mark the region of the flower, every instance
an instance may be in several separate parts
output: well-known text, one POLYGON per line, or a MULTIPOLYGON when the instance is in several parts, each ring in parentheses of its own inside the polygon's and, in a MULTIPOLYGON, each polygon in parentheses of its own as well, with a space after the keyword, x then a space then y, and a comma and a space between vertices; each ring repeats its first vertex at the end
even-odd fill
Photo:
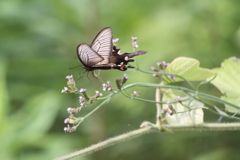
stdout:
POLYGON ((159 74, 152 74, 152 76, 157 77, 155 78, 160 78, 159 74))
POLYGON ((137 39, 137 37, 132 37, 132 42, 133 40, 132 45, 134 48, 138 48, 137 39))
POLYGON ((124 78, 127 79, 128 79, 128 75, 126 74, 124 74, 124 78))
POLYGON ((137 40, 137 37, 132 37, 132 40, 135 41, 137 40))
POLYGON ((177 79, 176 78, 176 77, 172 75, 168 75, 167 77, 172 79, 173 80, 177 79))
POLYGON ((70 119, 68 118, 67 117, 64 121, 64 123, 68 123, 70 119))
POLYGON ((119 38, 115 38, 117 39, 112 39, 113 44, 114 43, 117 43, 119 40, 119 38))
POLYGON ((107 85, 106 83, 102 84, 103 88, 103 91, 107 91, 105 90, 111 91, 114 89, 110 87, 112 86, 111 85, 110 81, 107 81, 107 85))
POLYGON ((103 94, 98 91, 95 91, 97 97, 103 96, 103 94))
POLYGON ((87 91, 86 90, 86 89, 85 89, 82 88, 78 91, 82 93, 87 91))
POLYGON ((135 40, 132 44, 134 48, 138 48, 138 45, 136 41, 135 40))
POLYGON ((157 72, 159 71, 155 68, 157 67, 151 67, 151 70, 155 72, 157 72))
POLYGON ((179 96, 177 96, 176 100, 178 101, 182 101, 181 97, 179 96))
POLYGON ((64 87, 64 89, 62 89, 61 93, 68 93, 68 91, 69 91, 67 87, 64 87))
POLYGON ((140 96, 141 92, 135 91, 134 91, 132 95, 133 97, 140 96))
POLYGON ((67 77, 66 75, 66 79, 72 79, 74 77, 72 75, 68 75, 67 77))

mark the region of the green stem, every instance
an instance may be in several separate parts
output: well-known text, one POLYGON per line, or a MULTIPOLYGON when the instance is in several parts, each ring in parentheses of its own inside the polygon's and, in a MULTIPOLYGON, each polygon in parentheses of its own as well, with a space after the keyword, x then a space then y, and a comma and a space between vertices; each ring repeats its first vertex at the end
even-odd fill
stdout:
MULTIPOLYGON (((70 154, 64 156, 56 159, 54 160, 65 160, 69 159, 82 155, 95 152, 105 148, 130 139, 136 138, 145 134, 155 132, 159 132, 159 129, 156 128, 152 126, 148 126, 150 127, 146 127, 135 130, 109 139, 102 142, 98 143, 86 148, 70 154)), ((182 131, 189 130, 197 130, 201 131, 204 130, 213 131, 217 131, 222 130, 220 131, 229 130, 227 131, 234 130, 240 130, 240 123, 205 123, 207 124, 189 125, 163 125, 162 127, 173 131, 177 131, 182 130, 182 131)))
POLYGON ((64 160, 76 157, 84 154, 91 153, 98 151, 105 148, 113 145, 120 142, 134 138, 139 137, 139 136, 144 134, 158 131, 156 128, 152 127, 144 127, 146 128, 142 128, 135 130, 134 130, 130 132, 117 136, 104 141, 91 146, 76 152, 70 154, 56 159, 54 160, 64 160))
MULTIPOLYGON (((195 95, 196 93, 196 91, 191 90, 184 87, 175 86, 167 85, 156 84, 146 83, 134 83, 136 84, 131 84, 123 87, 123 89, 127 89, 133 87, 145 87, 162 88, 168 88, 176 90, 180 90, 188 94, 190 93, 191 94, 195 95)), ((237 109, 240 109, 240 107, 225 101, 224 101, 217 97, 207 94, 199 92, 198 93, 198 97, 200 97, 208 99, 221 103, 223 103, 223 104, 231 106, 237 109)))
POLYGON ((109 101, 110 99, 111 98, 106 98, 103 102, 96 107, 90 112, 85 116, 83 117, 84 119, 91 115, 93 113, 97 110, 103 105, 109 101))
POLYGON ((195 88, 192 83, 185 78, 181 76, 174 74, 165 73, 157 72, 151 72, 142 70, 138 68, 135 68, 138 70, 144 73, 150 74, 154 74, 165 75, 165 76, 169 75, 181 78, 182 79, 187 82, 192 89, 196 89, 195 88))

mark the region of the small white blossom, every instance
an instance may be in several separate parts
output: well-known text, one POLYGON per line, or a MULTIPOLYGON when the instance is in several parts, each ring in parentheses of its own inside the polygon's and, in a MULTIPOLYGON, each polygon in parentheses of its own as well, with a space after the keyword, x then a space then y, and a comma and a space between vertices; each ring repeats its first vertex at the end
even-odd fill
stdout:
POLYGON ((67 77, 66 75, 66 79, 72 79, 74 77, 72 75, 68 75, 67 77))
POLYGON ((62 89, 61 93, 66 93, 68 90, 67 86, 66 88, 65 86, 64 89, 62 89))
POLYGON ((115 38, 117 39, 112 39, 113 44, 114 43, 117 43, 119 40, 119 38, 115 38))
POLYGON ((132 37, 132 40, 135 41, 137 40, 137 37, 132 37))
POLYGON ((81 88, 79 91, 79 92, 83 93, 81 92, 86 92, 86 89, 81 88))
POLYGON ((133 47, 136 48, 138 48, 138 45, 136 41, 133 42, 133 47))
POLYGON ((68 123, 69 119, 70 118, 66 118, 64 121, 64 123, 68 123))
POLYGON ((126 74, 124 74, 124 78, 127 79, 128 79, 128 75, 126 74))
POLYGON ((95 90, 96 96, 101 97, 99 96, 103 96, 103 94, 98 91, 96 91, 95 90))
POLYGON ((178 95, 176 100, 178 101, 182 101, 181 97, 179 96, 178 95))

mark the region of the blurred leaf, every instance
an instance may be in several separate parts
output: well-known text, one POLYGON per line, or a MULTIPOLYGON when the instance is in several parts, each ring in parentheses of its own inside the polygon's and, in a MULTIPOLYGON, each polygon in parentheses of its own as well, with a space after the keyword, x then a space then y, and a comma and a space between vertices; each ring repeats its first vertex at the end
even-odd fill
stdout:
MULTIPOLYGON (((190 99, 182 101, 182 105, 181 103, 176 103, 172 104, 173 108, 175 109, 177 113, 172 115, 166 116, 166 119, 169 124, 185 124, 183 125, 192 124, 201 124, 203 123, 204 113, 202 109, 203 107, 204 109, 204 104, 200 102, 193 99, 190 99)), ((164 94, 163 99, 163 101, 168 102, 169 100, 169 102, 173 101, 176 97, 181 95, 181 100, 182 99, 186 99, 189 97, 184 97, 180 92, 176 91, 168 90, 166 94, 164 94)), ((163 104, 163 109, 166 108, 168 108, 168 104, 163 104)))
POLYGON ((0 131, 2 135, 0 141, 2 142, 1 149, 1 154, 5 159, 11 157, 12 153, 16 153, 16 150, 19 150, 30 145, 37 145, 37 141, 49 130, 53 123, 57 114, 58 110, 60 106, 60 100, 59 95, 51 91, 50 91, 34 96, 28 99, 27 103, 14 114, 9 117, 4 119, 5 125, 5 129, 0 131))
POLYGON ((6 86, 6 60, 5 58, 1 56, 0 59, 0 124, 3 128, 3 121, 6 115, 7 109, 8 111, 7 105, 8 107, 8 94, 6 86))
MULTIPOLYGON (((211 83, 219 89, 222 93, 226 95, 227 96, 222 96, 221 99, 236 105, 240 106, 240 87, 239 83, 240 77, 240 59, 235 58, 237 57, 233 57, 226 60, 221 64, 221 68, 216 68, 212 70, 217 73, 217 76, 211 83)), ((226 110, 230 112, 239 112, 239 110, 230 106, 226 105, 226 110)))
MULTIPOLYGON (((166 73, 173 74, 175 74, 183 77, 190 81, 202 81, 214 76, 214 74, 211 70, 199 67, 200 63, 198 60, 191 58, 183 57, 179 57, 172 61, 168 67, 167 66, 166 73)), ((183 79, 176 77, 175 82, 183 81, 183 79)))

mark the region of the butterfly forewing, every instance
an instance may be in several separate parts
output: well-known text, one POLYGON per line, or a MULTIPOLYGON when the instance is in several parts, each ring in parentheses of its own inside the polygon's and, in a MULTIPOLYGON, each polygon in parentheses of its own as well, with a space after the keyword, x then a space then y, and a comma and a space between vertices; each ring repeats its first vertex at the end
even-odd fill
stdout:
POLYGON ((91 49, 89 45, 85 44, 80 44, 77 49, 78 55, 79 60, 80 60, 85 67, 93 66, 94 65, 104 60, 103 59, 103 58, 93 50, 91 49))
POLYGON ((93 50, 99 54, 104 60, 99 63, 102 64, 108 64, 110 59, 109 58, 111 54, 112 50, 112 30, 109 26, 108 28, 104 28, 104 29, 100 31, 93 41, 91 45, 92 50, 93 50))

